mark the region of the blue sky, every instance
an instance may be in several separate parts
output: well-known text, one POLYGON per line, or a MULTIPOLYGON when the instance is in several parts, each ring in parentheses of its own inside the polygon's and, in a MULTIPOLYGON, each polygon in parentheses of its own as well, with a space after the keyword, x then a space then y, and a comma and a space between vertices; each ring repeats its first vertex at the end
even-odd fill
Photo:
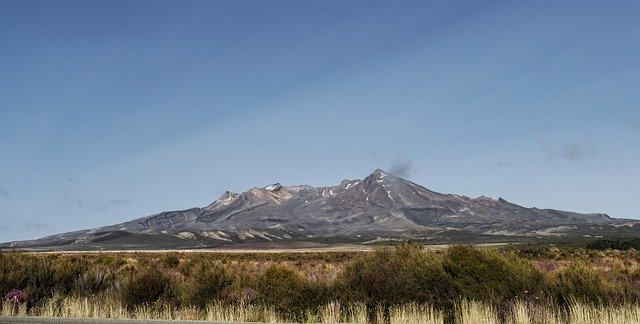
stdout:
POLYGON ((269 183, 331 185, 345 178, 363 178, 376 168, 391 170, 435 191, 501 197, 520 205, 605 213, 615 217, 640 219, 640 4, 636 1, 600 2, 508 1, 0 1, 0 241, 34 238, 59 232, 111 224, 162 211, 206 205, 227 190, 242 191, 269 183))

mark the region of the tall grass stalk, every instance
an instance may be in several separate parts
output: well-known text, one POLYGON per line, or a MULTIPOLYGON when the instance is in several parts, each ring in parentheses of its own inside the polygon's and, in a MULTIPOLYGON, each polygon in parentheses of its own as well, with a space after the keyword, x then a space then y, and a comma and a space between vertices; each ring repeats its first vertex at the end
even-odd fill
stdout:
POLYGON ((26 305, 20 305, 16 308, 14 304, 8 301, 3 301, 1 305, 2 305, 2 309, 0 313, 0 316, 6 317, 13 316, 27 316, 26 305))
POLYGON ((56 295, 47 301, 42 307, 34 309, 30 315, 49 317, 80 318, 112 318, 125 319, 131 317, 120 301, 108 298, 94 299, 90 298, 62 297, 56 295))
POLYGON ((390 319, 391 323, 395 323, 420 324, 420 323, 429 324, 443 323, 443 318, 442 313, 435 310, 431 306, 412 303, 406 305, 395 307, 390 310, 390 319))
MULTIPOLYGON (((63 297, 55 295, 38 308, 33 308, 28 314, 24 305, 19 306, 17 310, 8 302, 2 302, 1 316, 35 316, 69 318, 97 318, 185 320, 202 320, 224 322, 251 322, 286 323, 292 321, 281 316, 273 309, 265 306, 242 303, 231 304, 220 301, 215 302, 202 309, 193 306, 177 307, 163 304, 143 305, 130 310, 120 302, 110 298, 93 298, 63 297)), ((540 324, 563 323, 579 324, 596 323, 614 324, 623 323, 640 323, 640 304, 625 304, 618 306, 591 305, 573 300, 568 307, 568 313, 561 313, 551 304, 533 304, 522 301, 515 301, 507 314, 503 314, 504 323, 521 324, 540 324)), ((343 304, 333 301, 314 311, 308 310, 305 322, 316 323, 367 323, 367 308, 363 303, 343 304)), ((389 314, 390 323, 423 323, 428 324, 443 323, 444 317, 441 311, 429 305, 413 303, 391 307, 389 314)), ((496 324, 501 323, 496 307, 479 301, 463 301, 458 304, 461 324, 496 324)), ((378 318, 383 318, 381 311, 378 318)))
POLYGON ((273 323, 286 322, 284 319, 279 317, 273 309, 265 307, 243 303, 233 304, 224 303, 217 301, 206 307, 206 321, 233 322, 262 322, 273 323))

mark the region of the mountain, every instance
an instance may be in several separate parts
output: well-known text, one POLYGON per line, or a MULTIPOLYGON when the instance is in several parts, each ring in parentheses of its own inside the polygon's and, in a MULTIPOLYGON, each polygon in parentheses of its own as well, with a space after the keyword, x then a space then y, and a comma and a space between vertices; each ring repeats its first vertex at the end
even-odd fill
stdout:
POLYGON ((526 208, 504 200, 485 197, 472 198, 460 195, 439 193, 379 169, 362 180, 344 180, 338 185, 329 187, 285 186, 277 183, 262 187, 255 187, 243 193, 226 192, 217 200, 205 207, 165 212, 110 226, 55 235, 36 240, 3 243, 0 247, 27 248, 42 247, 68 249, 209 247, 246 242, 274 242, 281 243, 307 241, 368 243, 388 239, 410 239, 436 242, 459 241, 492 241, 567 236, 597 236, 639 231, 635 221, 615 219, 601 213, 586 214, 548 209, 526 208))

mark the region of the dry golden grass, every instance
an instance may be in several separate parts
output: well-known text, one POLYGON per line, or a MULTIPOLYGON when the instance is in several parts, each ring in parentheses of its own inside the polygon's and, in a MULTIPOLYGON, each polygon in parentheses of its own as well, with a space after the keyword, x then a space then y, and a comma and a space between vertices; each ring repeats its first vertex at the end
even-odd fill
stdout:
POLYGON ((366 307, 363 303, 358 303, 347 306, 336 302, 332 302, 319 309, 318 314, 310 314, 306 317, 312 322, 319 323, 366 323, 366 307))
POLYGON ((416 304, 410 304, 392 308, 390 314, 391 323, 423 324, 428 324, 443 323, 443 317, 441 313, 428 306, 416 304))
POLYGON ((221 303, 222 302, 216 302, 209 305, 206 309, 205 319, 209 321, 236 322, 261 322, 274 323, 283 322, 284 320, 277 315, 276 312, 269 308, 242 303, 233 305, 221 303))
POLYGON ((121 319, 132 318, 122 303, 116 300, 104 298, 102 299, 76 298, 55 296, 46 302, 43 306, 32 311, 31 315, 49 317, 82 318, 116 318, 121 319))
POLYGON ((2 311, 0 312, 0 316, 6 317, 13 316, 27 316, 26 305, 21 305, 16 308, 13 304, 7 301, 3 301, 2 304, 2 311))
MULTIPOLYGON (((17 310, 8 302, 3 302, 1 316, 34 316, 72 318, 97 318, 184 320, 199 320, 233 322, 252 322, 283 323, 288 321, 273 310, 265 307, 247 304, 237 304, 233 305, 217 302, 211 304, 203 310, 193 307, 176 308, 168 306, 141 306, 129 311, 119 302, 108 299, 75 298, 54 296, 43 307, 33 309, 28 315, 24 306, 20 306, 17 310)), ((640 323, 640 305, 623 305, 619 307, 599 307, 576 303, 572 304, 570 315, 561 316, 549 308, 538 306, 528 306, 523 302, 515 302, 511 315, 507 316, 507 323, 520 324, 536 324, 569 323, 576 324, 599 323, 611 324, 640 323)), ((307 322, 316 323, 367 323, 367 310, 364 304, 342 305, 336 302, 332 302, 319 309, 317 313, 309 314, 307 322)), ((443 323, 443 313, 427 305, 409 304, 403 306, 393 307, 390 311, 390 323, 422 324, 443 323)), ((461 323, 468 324, 500 324, 496 310, 480 302, 469 301, 460 303, 461 323)))

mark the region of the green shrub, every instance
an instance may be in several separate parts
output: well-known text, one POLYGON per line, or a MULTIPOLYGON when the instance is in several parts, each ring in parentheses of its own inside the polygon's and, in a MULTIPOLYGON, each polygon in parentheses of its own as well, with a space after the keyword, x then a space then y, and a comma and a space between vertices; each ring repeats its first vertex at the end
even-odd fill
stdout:
POLYGON ((24 276, 19 281, 16 287, 25 287, 25 292, 27 296, 27 308, 30 309, 33 307, 42 305, 44 302, 54 294, 56 284, 55 283, 53 269, 49 263, 42 262, 35 258, 28 259, 28 261, 24 270, 24 276))
POLYGON ((167 268, 173 268, 177 267, 180 263, 180 261, 179 257, 174 254, 169 254, 162 259, 162 264, 167 268))
POLYGON ((607 303, 609 299, 607 294, 607 290, 604 284, 600 278, 597 272, 585 265, 577 263, 562 269, 550 275, 547 281, 547 285, 546 290, 557 303, 561 305, 567 305, 571 303, 575 300, 595 304, 607 303))
POLYGON ((109 269, 103 266, 98 266, 93 268, 78 276, 75 282, 75 289, 77 293, 83 296, 94 296, 112 287, 113 285, 114 276, 109 269))
POLYGON ((524 297, 529 293, 540 291, 542 279, 542 274, 534 268, 531 263, 512 254, 501 255, 493 251, 477 249, 471 246, 457 245, 449 248, 445 253, 443 263, 444 269, 452 278, 456 288, 464 298, 498 304, 517 297, 524 297))
POLYGON ((294 270, 284 266, 278 265, 274 265, 263 271, 257 278, 255 282, 258 302, 271 307, 284 316, 288 316, 293 320, 299 321, 303 319, 305 311, 314 309, 327 303, 328 287, 319 283, 311 283, 294 270))
POLYGON ((88 262, 82 257, 71 256, 67 258, 48 258, 40 261, 50 265, 53 273, 53 280, 55 283, 55 292, 63 295, 67 295, 74 289, 77 278, 88 271, 89 267, 88 262))
POLYGON ((200 264, 191 271, 191 276, 187 279, 185 295, 188 304, 199 307, 203 307, 217 299, 219 299, 231 284, 231 279, 226 270, 218 265, 213 264, 203 265, 205 264, 200 264))
POLYGON ((454 299, 456 295, 452 283, 451 278, 444 270, 440 261, 431 257, 424 253, 421 247, 409 244, 404 244, 392 249, 381 249, 369 254, 363 255, 347 266, 343 272, 340 280, 344 290, 353 294, 349 297, 354 301, 363 301, 370 304, 376 304, 393 305, 414 302, 427 303, 434 305, 438 305, 446 301, 454 299))
POLYGON ((389 310, 391 306, 416 302, 421 303, 427 303, 444 310, 449 320, 454 315, 451 311, 457 295, 450 276, 444 270, 440 260, 427 255, 420 246, 409 244, 403 244, 393 249, 379 249, 372 253, 361 256, 346 266, 339 280, 340 291, 350 302, 363 302, 367 305, 369 321, 381 320, 376 318, 379 306, 386 321, 389 319, 389 310))
POLYGON ((161 300, 169 302, 174 297, 175 291, 173 284, 169 277, 155 268, 149 268, 139 273, 131 274, 127 280, 123 282, 121 289, 121 294, 122 302, 128 307, 132 307, 146 304, 149 305, 161 300))

